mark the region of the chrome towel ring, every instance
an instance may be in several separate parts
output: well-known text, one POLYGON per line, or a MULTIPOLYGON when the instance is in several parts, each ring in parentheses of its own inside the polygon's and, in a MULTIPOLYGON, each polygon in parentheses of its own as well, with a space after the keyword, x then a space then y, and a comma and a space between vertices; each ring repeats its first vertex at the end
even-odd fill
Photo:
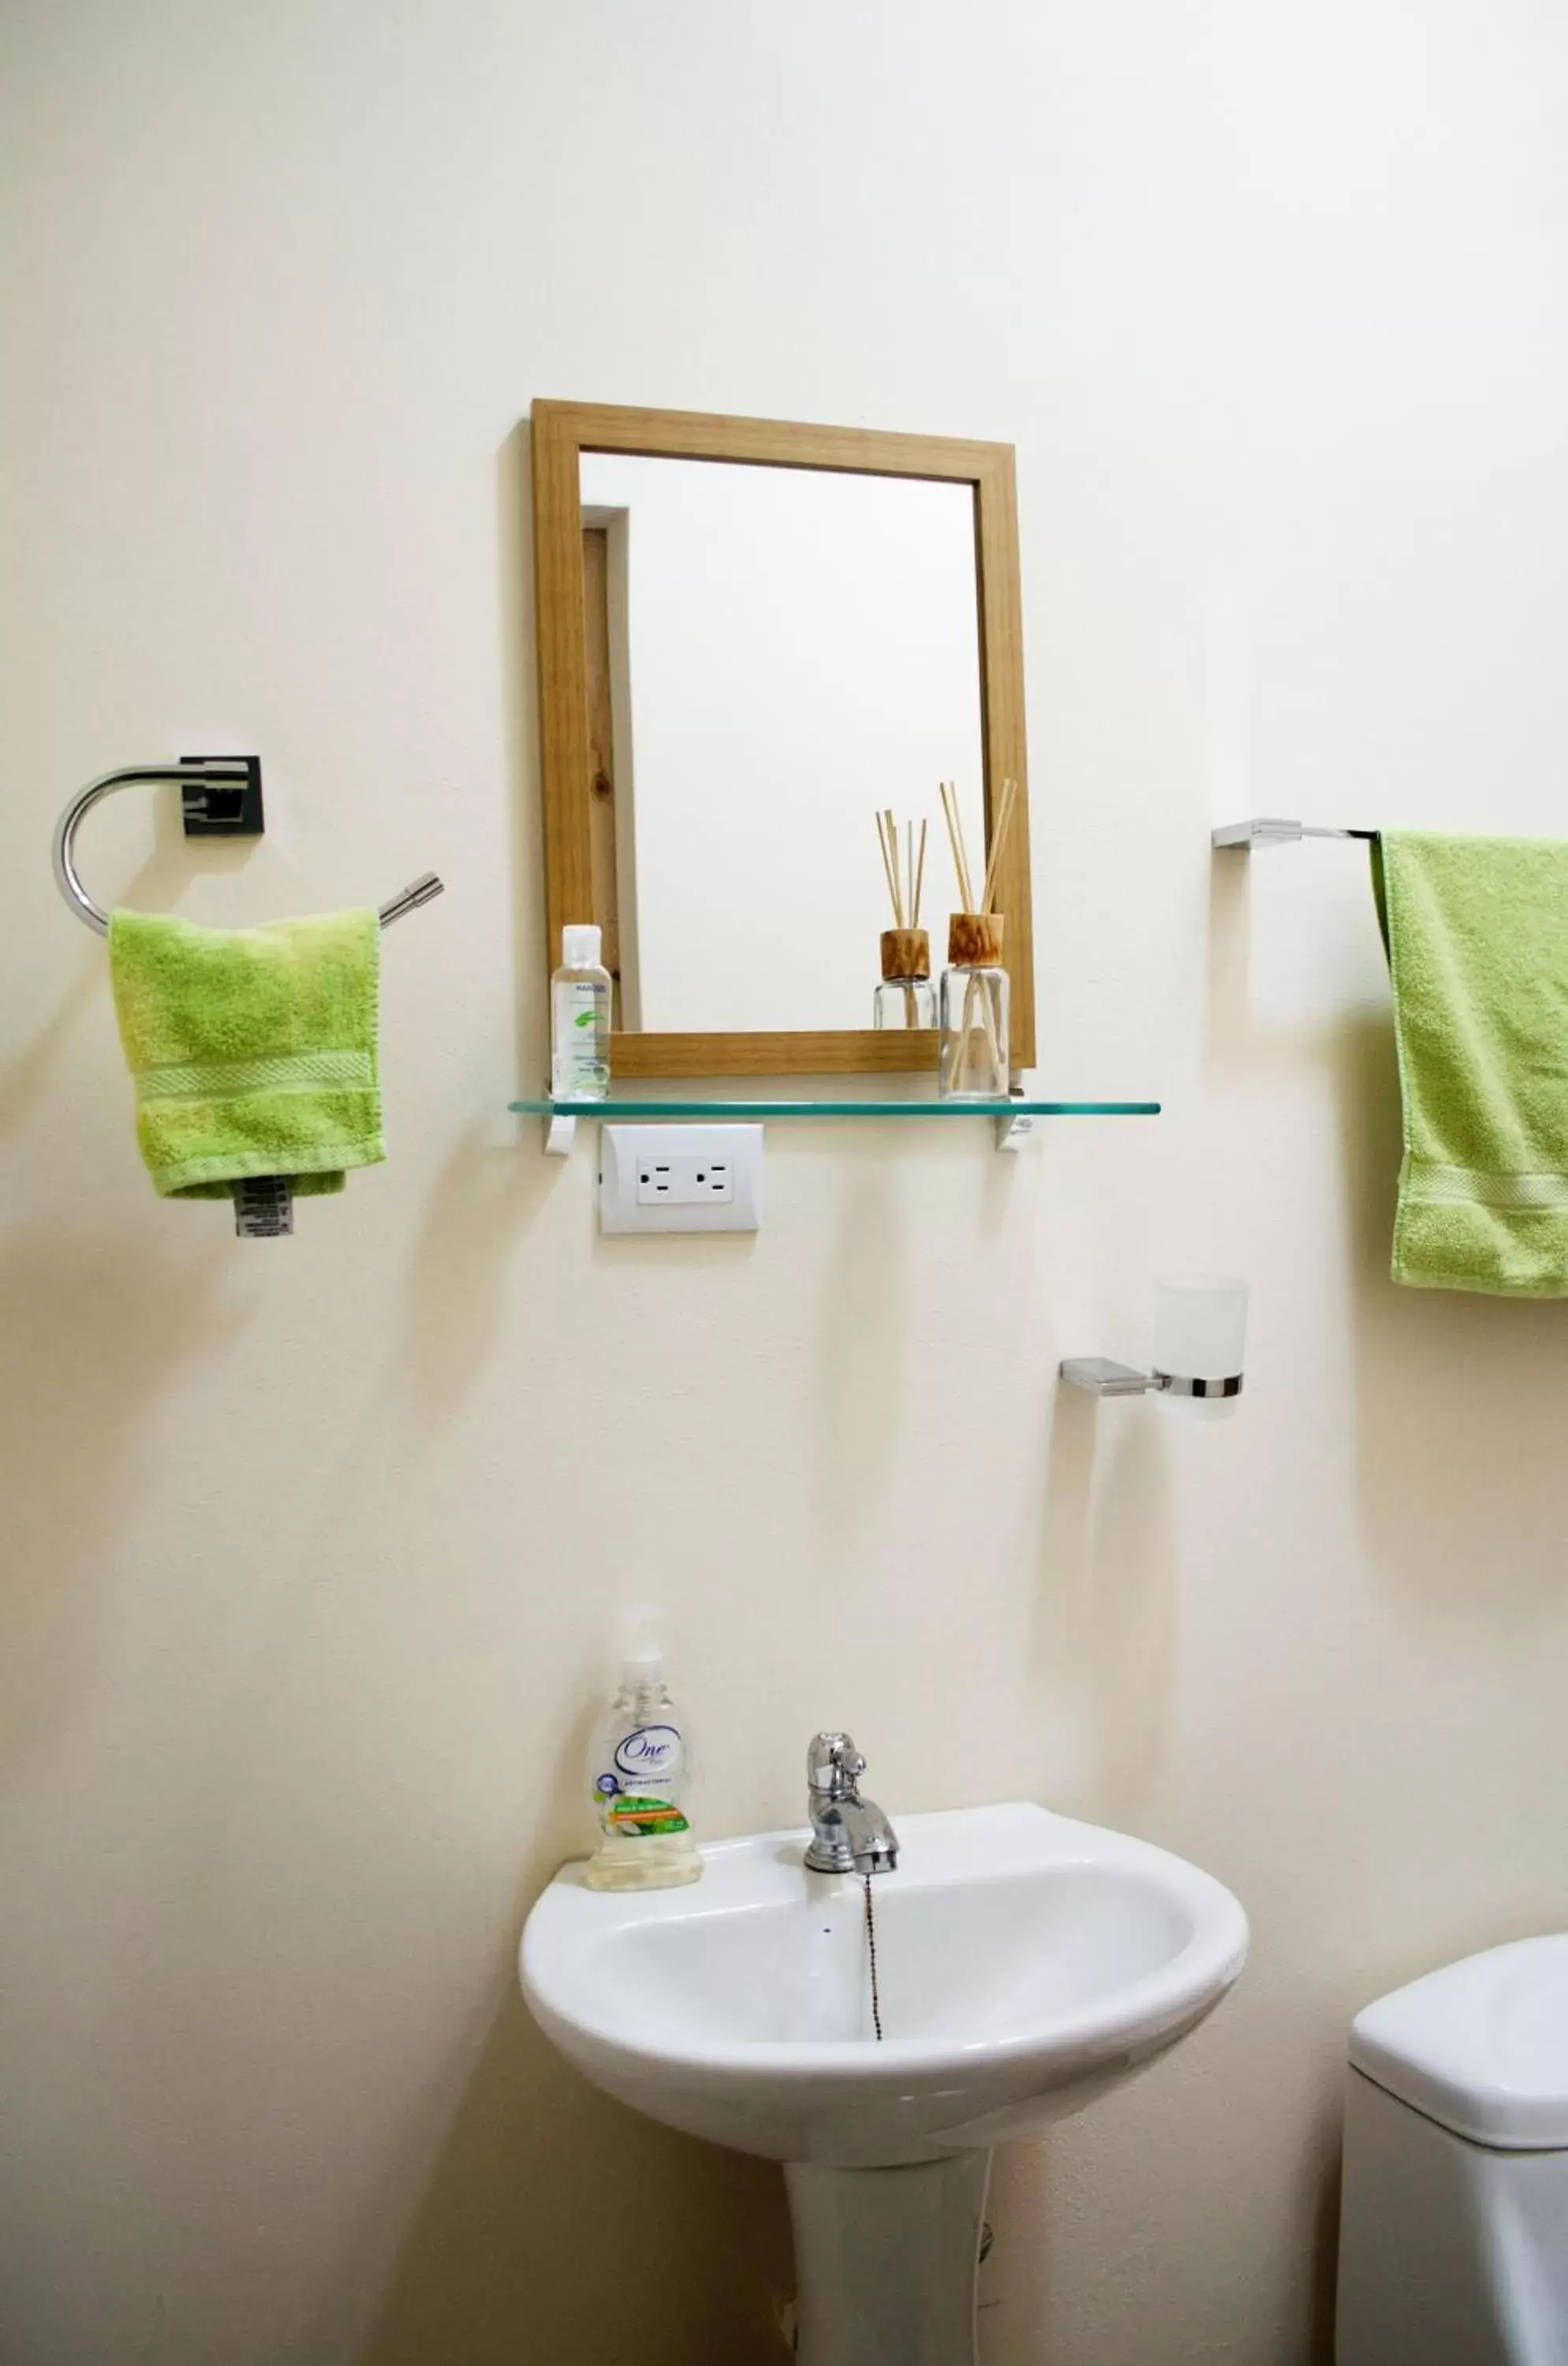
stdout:
MULTIPOLYGON (((76 793, 60 818, 52 840, 52 865, 58 890, 78 918, 100 935, 107 935, 108 917, 87 895, 75 865, 73 843, 81 822, 96 804, 116 790, 135 783, 181 783, 186 834, 254 834, 260 829, 260 764, 254 757, 220 757, 130 766, 101 776, 76 793), (220 800, 212 798, 214 789, 224 793, 220 800)), ((383 929, 444 893, 443 882, 433 873, 425 873, 378 910, 383 929)))

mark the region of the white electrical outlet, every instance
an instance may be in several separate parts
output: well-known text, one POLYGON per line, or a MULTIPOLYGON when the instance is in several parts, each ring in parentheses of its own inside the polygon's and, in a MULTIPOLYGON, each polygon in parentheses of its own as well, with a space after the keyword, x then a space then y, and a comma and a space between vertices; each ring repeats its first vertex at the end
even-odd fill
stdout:
POLYGON ((759 1125, 600 1125, 600 1222, 604 1233, 757 1231, 761 1222, 762 1129, 759 1125))
POLYGON ((730 1160, 687 1152, 674 1154, 666 1158, 646 1156, 637 1160, 637 1199, 639 1206, 694 1206, 734 1202, 734 1168, 730 1160))

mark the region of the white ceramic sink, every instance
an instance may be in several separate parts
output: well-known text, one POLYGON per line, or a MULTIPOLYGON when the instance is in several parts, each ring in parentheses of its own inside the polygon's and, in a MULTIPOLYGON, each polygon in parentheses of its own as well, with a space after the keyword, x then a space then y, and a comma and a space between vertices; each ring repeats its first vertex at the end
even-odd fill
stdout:
POLYGON ((703 1878, 692 1887, 626 1895, 591 1892, 579 1865, 565 1867, 536 1903, 523 1935, 521 1977, 532 2011, 563 2054, 609 2093, 671 2126, 784 2163, 795 2241, 798 2300, 797 2366, 966 2366, 976 2359, 975 2276, 991 2146, 1080 2106, 1176 2043, 1214 2006, 1243 1968, 1248 1932, 1240 1905, 1220 1884, 1179 1858, 1134 1839, 1021 1804, 897 1818, 899 1865, 872 1880, 884 2039, 873 2025, 863 1883, 804 1868, 805 1830, 711 1844, 703 1878))
POLYGON ((1016 1804, 897 1818, 900 1865, 873 1881, 884 2038, 872 2028, 862 1883, 803 1869, 804 1831, 757 1836, 706 1847, 705 1878, 690 1887, 633 1894, 593 1893, 570 1865, 548 1887, 529 1919, 522 1948, 523 1986, 534 2013, 558 2048, 593 2081, 641 2112, 687 2132, 773 2158, 860 2168, 917 2163, 984 2147, 1080 2104, 1178 2041, 1219 2000, 1243 1967, 1247 1921, 1231 1893, 1186 1862, 1132 1838, 1016 1804))

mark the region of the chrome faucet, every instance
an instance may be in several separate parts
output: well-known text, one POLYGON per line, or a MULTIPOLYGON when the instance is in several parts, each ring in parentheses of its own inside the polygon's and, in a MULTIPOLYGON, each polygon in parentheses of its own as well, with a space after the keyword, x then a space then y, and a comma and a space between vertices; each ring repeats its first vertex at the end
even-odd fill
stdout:
POLYGON ((873 1801, 862 1798, 857 1784, 866 1763, 850 1735, 840 1731, 822 1731, 814 1737, 807 1752, 808 1805, 813 1835, 805 1853, 805 1866, 818 1872, 871 1876, 897 1869, 898 1852, 897 1835, 882 1809, 873 1801))

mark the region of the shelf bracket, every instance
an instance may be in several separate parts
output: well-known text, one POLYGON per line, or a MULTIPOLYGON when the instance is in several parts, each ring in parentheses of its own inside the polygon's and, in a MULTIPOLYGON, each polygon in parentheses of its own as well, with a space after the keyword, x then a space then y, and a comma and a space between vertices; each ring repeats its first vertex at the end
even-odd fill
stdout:
POLYGON ((574 1115, 564 1115, 553 1110, 544 1121, 543 1154, 547 1155, 565 1157, 570 1154, 574 1144, 578 1121, 574 1115))
MULTIPOLYGON (((1009 1114, 997 1116, 993 1121, 994 1146, 998 1151, 1017 1152, 1032 1137, 1034 1130, 1034 1120, 1031 1114, 1009 1114)), ((1027 1098, 1021 1083, 1010 1087, 1011 1097, 1016 1099, 1027 1098)))

